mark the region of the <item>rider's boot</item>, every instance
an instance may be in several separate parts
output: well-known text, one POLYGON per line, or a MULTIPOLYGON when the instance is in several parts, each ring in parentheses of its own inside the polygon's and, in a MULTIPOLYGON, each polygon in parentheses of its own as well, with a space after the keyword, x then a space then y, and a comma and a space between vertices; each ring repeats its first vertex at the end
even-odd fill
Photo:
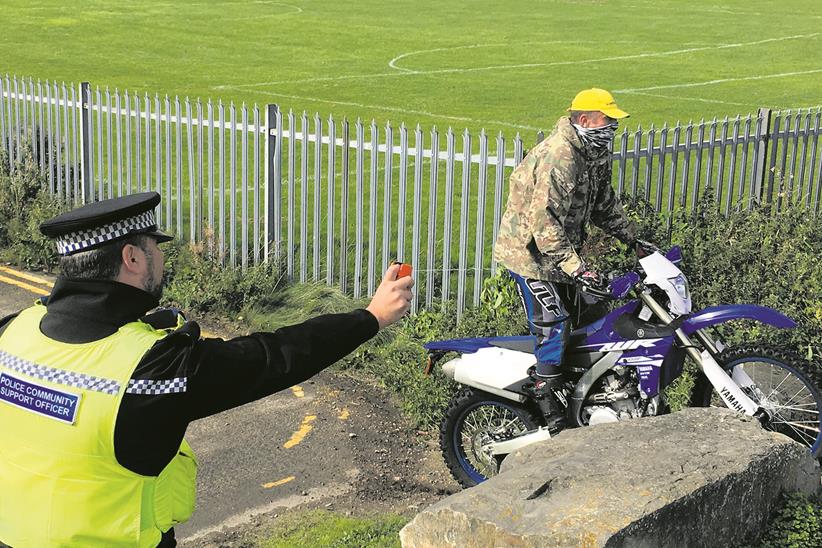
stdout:
POLYGON ((561 375, 545 377, 536 374, 535 369, 531 368, 528 373, 533 382, 523 387, 532 394, 541 412, 546 420, 546 425, 551 432, 558 431, 564 428, 567 424, 566 415, 567 402, 563 380, 561 375))

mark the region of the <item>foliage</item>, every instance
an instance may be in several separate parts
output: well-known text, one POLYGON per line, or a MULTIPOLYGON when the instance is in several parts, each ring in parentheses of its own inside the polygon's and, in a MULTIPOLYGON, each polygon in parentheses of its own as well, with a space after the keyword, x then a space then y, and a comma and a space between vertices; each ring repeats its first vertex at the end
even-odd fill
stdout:
POLYGON ((694 302, 698 306, 725 303, 753 303, 774 308, 794 319, 799 325, 798 329, 778 330, 759 324, 743 323, 720 329, 722 337, 732 343, 744 340, 763 340, 770 343, 783 344, 802 352, 810 360, 822 351, 822 273, 819 261, 822 251, 822 220, 800 207, 787 208, 776 215, 768 204, 733 215, 726 220, 713 208, 703 207, 703 211, 680 220, 674 230, 675 241, 682 244, 687 262, 684 269, 692 286, 694 302))
POLYGON ((258 306, 276 307, 276 297, 278 290, 285 285, 285 278, 276 262, 266 263, 252 267, 245 271, 224 267, 216 256, 209 255, 206 251, 208 245, 190 245, 176 240, 164 246, 166 271, 166 288, 164 292, 166 299, 186 310, 199 312, 216 311, 223 313, 234 314, 247 307, 258 306))
POLYGON ((2 258, 23 267, 31 269, 44 269, 50 272, 57 262, 57 257, 54 242, 40 233, 39 226, 42 222, 62 212, 64 207, 58 199, 42 191, 48 184, 31 154, 30 147, 24 147, 26 151, 23 161, 16 163, 13 174, 5 155, 0 160, 0 246, 2 258))
POLYGON ((780 508, 773 514, 764 536, 760 539, 759 548, 801 548, 822 546, 822 499, 811 497, 798 492, 783 495, 780 508))
POLYGON ((289 548, 297 546, 332 548, 379 548, 400 547, 399 530, 409 521, 402 516, 389 514, 366 518, 343 517, 332 512, 315 510, 288 515, 278 519, 273 529, 267 531, 256 545, 262 548, 289 548))
POLYGON ((211 243, 208 239, 204 244, 192 245, 177 241, 165 245, 166 285, 164 292, 164 303, 177 306, 189 312, 213 313, 226 319, 240 320, 253 330, 270 331, 304 321, 316 315, 348 311, 365 304, 344 295, 336 288, 332 288, 320 283, 295 284, 288 281, 279 261, 273 259, 267 263, 249 266, 245 271, 224 267, 218 257, 210 255, 206 250, 210 248, 211 243))

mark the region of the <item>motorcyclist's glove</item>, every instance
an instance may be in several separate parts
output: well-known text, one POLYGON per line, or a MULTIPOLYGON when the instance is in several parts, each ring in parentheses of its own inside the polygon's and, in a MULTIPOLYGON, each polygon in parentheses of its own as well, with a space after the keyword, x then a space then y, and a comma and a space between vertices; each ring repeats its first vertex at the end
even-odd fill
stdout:
POLYGON ((595 271, 587 269, 584 265, 573 275, 574 282, 582 289, 588 288, 596 290, 604 290, 607 284, 601 275, 595 271))
POLYGON ((656 252, 662 253, 661 251, 657 246, 650 242, 640 239, 636 239, 634 243, 636 253, 639 258, 643 258, 648 256, 656 252))

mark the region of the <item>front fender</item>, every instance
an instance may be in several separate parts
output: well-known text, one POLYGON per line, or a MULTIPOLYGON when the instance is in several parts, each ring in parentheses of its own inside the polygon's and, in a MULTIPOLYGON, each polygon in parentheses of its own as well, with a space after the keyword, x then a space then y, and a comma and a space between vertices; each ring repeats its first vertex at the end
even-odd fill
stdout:
POLYGON ((792 319, 773 309, 757 305, 743 304, 723 305, 709 307, 687 317, 682 324, 681 327, 686 334, 690 335, 698 330, 733 320, 742 319, 753 320, 779 328, 793 328, 798 325, 792 319))

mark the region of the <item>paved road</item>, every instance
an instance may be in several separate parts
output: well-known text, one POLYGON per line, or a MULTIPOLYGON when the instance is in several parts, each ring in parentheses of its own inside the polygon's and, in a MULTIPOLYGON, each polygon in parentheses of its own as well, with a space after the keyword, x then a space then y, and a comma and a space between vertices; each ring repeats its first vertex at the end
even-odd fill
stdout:
MULTIPOLYGON (((398 511, 425 505, 456 487, 445 473, 430 437, 414 431, 382 390, 331 372, 324 372, 307 383, 230 411, 192 423, 186 436, 199 458, 198 508, 191 520, 175 530, 183 546, 204 546, 215 533, 225 528, 245 529, 262 514, 273 514, 300 505, 353 509, 378 505, 379 509, 398 511)), ((0 317, 23 308, 48 291, 51 278, 39 274, 34 276, 0 266, 0 317)))

